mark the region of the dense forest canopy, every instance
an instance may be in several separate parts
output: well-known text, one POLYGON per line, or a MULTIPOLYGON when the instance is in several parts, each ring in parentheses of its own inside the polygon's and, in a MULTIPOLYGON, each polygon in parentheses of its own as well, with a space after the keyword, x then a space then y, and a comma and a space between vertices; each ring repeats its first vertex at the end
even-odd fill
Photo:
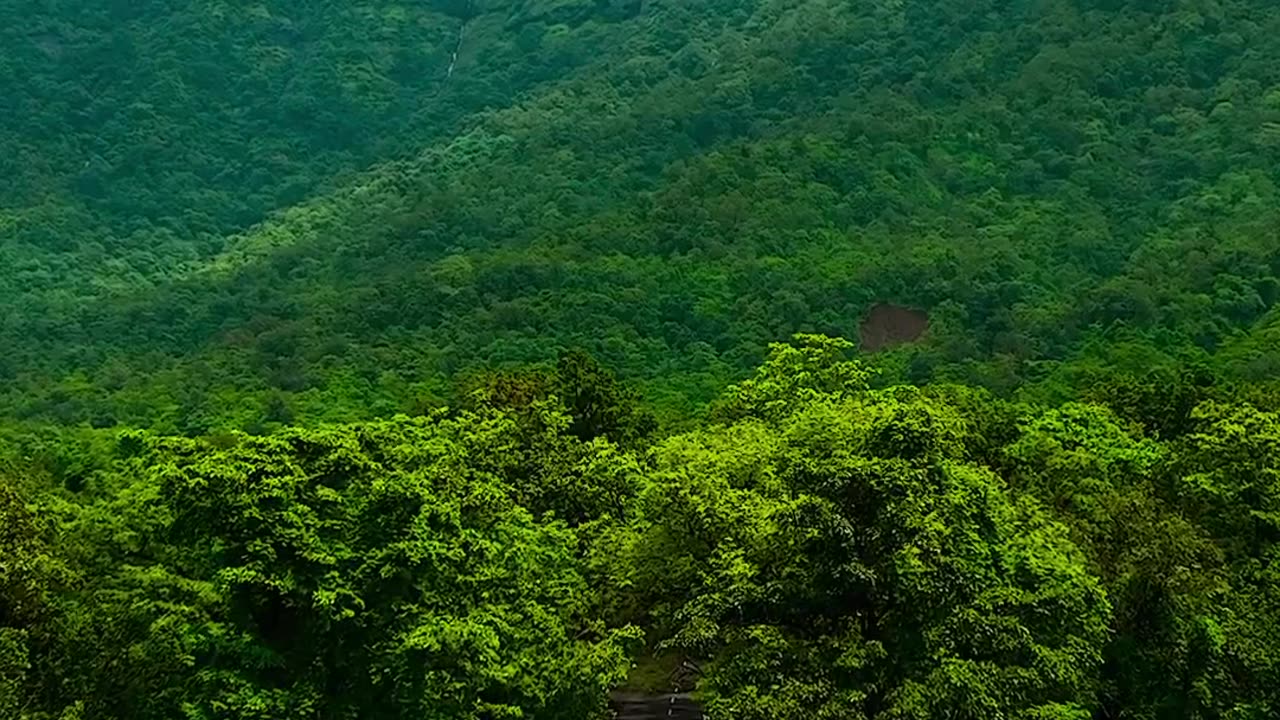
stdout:
POLYGON ((701 667, 694 694, 709 717, 727 720, 856 719, 1250 720, 1280 716, 1280 79, 1280 8, 1260 0, 402 0, 229 2, 0 0, 0 625, 0 720, 601 719, 610 690, 663 685, 674 662, 701 667))
POLYGON ((6 411, 31 420, 150 427, 176 434, 365 418, 444 403, 458 372, 551 361, 560 346, 582 346, 643 387, 668 417, 687 416, 760 360, 766 344, 804 331, 858 338, 860 318, 882 301, 929 312, 928 339, 876 359, 893 381, 948 380, 1066 400, 1100 371, 1207 361, 1228 380, 1269 380, 1276 373, 1265 342, 1274 335, 1276 170, 1280 165, 1280 88, 1273 76, 1280 12, 1260 2, 729 2, 714 3, 261 4, 253 7, 106 4, 94 13, 12 3, 6 25, 4 142, 3 271, 6 411))

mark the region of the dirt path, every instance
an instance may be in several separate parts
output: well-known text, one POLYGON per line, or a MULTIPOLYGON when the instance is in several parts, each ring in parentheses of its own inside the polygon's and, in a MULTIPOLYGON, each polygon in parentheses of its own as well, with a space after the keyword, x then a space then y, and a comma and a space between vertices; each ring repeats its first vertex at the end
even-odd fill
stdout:
POLYGON ((618 692, 611 695, 610 705, 616 720, 699 720, 703 717, 700 709, 694 704, 688 693, 645 694, 639 693, 618 692))

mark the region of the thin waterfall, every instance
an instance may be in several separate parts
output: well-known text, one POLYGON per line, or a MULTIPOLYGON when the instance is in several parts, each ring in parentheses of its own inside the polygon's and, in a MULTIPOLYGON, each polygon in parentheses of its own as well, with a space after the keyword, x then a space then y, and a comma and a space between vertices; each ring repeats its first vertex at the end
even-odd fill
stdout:
POLYGON ((475 9, 474 0, 472 0, 468 5, 466 13, 461 22, 458 33, 457 38, 446 73, 445 81, 450 79, 456 67, 459 54, 463 44, 467 27, 475 15, 475 9))

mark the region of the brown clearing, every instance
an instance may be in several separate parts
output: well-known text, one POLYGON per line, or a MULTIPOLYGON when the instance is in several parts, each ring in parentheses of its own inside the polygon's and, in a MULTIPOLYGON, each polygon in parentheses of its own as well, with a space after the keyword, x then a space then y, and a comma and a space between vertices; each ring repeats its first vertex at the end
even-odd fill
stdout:
POLYGON ((924 311, 888 303, 879 303, 872 307, 861 323, 860 330, 860 342, 862 350, 872 352, 915 341, 921 337, 928 328, 928 315, 924 311))

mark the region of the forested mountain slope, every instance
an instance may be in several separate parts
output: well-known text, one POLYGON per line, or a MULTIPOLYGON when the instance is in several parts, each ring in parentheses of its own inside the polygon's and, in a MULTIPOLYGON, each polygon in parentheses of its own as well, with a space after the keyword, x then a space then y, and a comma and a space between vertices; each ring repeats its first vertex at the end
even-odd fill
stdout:
POLYGON ((693 698, 718 720, 1261 720, 1280 716, 1280 36, 1280 6, 1260 0, 384 0, 354 1, 0 0, 0 720, 601 720, 611 693, 652 691, 664 667, 699 667, 693 698))
MULTIPOLYGON (((6 0, 0 8, 6 52, 0 72, 4 93, 0 129, 6 262, 5 291, 129 289, 168 277, 183 263, 203 260, 225 247, 225 237, 338 184, 373 162, 456 130, 457 120, 486 107, 509 105, 522 91, 572 73, 587 57, 539 52, 537 24, 545 24, 547 13, 517 2, 365 2, 174 3, 165 1, 64 3, 6 0)), ((637 8, 604 6, 563 14, 563 35, 578 44, 608 47, 626 34, 619 27, 637 8)))
MULTIPOLYGON (((874 302, 893 301, 930 312, 927 341, 878 358, 890 377, 962 379, 1008 390, 1031 381, 1051 396, 1069 395, 1099 368, 1138 368, 1202 358, 1229 343, 1215 370, 1230 377, 1271 378, 1272 366, 1246 337, 1276 300, 1280 89, 1270 71, 1280 53, 1280 13, 1264 2, 787 2, 478 5, 468 9, 378 3, 338 8, 323 3, 230 12, 216 4, 167 11, 157 4, 103 11, 100 19, 140 30, 107 34, 138 67, 117 81, 107 124, 42 99, 72 91, 45 78, 62 66, 42 60, 43 74, 10 71, 36 109, 61 118, 38 133, 6 113, 7 137, 47 160, 23 167, 6 215, 5 398, 8 413, 67 422, 143 424, 185 433, 274 421, 354 418, 437 403, 460 369, 548 360, 559 346, 582 345, 645 387, 668 410, 683 415, 757 360, 765 343, 804 329, 856 337, 859 319, 874 302), (191 63, 140 49, 189 28, 208 42, 172 43, 191 63), (455 72, 443 78, 459 25, 473 13, 455 72), (174 132, 141 125, 129 112, 155 115, 174 132)), ((105 67, 106 42, 58 40, 56 7, 48 28, 23 40, 28 58, 57 52, 105 67)))

